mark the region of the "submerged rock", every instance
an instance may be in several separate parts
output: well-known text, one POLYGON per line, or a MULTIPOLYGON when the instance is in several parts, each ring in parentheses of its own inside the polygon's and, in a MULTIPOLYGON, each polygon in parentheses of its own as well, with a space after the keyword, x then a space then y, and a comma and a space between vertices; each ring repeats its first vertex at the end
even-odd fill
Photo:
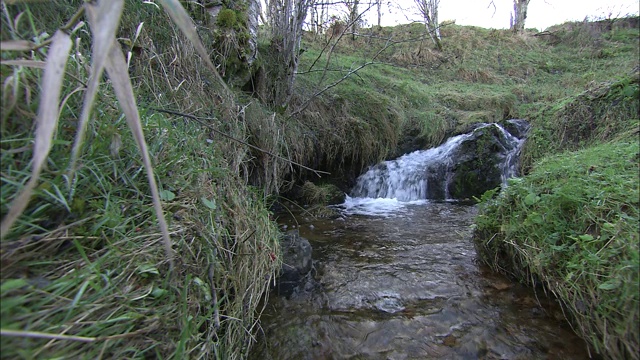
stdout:
POLYGON ((306 238, 300 236, 298 230, 290 230, 282 238, 281 245, 283 256, 283 263, 279 278, 277 279, 276 286, 277 291, 280 295, 289 296, 294 293, 299 286, 304 284, 306 278, 312 268, 312 248, 309 242, 306 238))

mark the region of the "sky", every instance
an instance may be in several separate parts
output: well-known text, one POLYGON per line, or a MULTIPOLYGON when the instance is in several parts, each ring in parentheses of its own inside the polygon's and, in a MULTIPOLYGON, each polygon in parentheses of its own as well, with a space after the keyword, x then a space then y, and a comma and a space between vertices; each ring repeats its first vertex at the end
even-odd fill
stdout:
MULTIPOLYGON (((616 17, 631 14, 637 15, 640 7, 638 0, 531 0, 525 25, 528 28, 536 28, 541 31, 550 26, 568 21, 583 20, 587 15, 590 19, 597 18, 616 17)), ((496 7, 490 6, 492 0, 440 0, 439 13, 440 22, 447 20, 456 20, 456 24, 463 25, 469 25, 496 29, 509 27, 510 13, 513 8, 513 0, 494 0, 496 7)), ((383 10, 383 26, 391 26, 401 23, 406 23, 410 20, 421 20, 417 15, 411 16, 407 20, 407 11, 403 14, 400 10, 385 8, 383 10)), ((399 0, 390 2, 406 9, 414 6, 414 0, 399 0)), ((377 24, 377 17, 373 8, 369 21, 370 24, 377 24)))

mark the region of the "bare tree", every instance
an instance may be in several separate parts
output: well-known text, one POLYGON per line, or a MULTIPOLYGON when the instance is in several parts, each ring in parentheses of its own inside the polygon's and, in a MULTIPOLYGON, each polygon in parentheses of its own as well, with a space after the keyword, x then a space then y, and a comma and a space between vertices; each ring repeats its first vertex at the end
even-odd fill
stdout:
POLYGON ((359 6, 360 0, 344 0, 344 4, 347 6, 348 12, 348 16, 347 23, 350 25, 349 30, 352 34, 352 36, 354 39, 356 34, 359 26, 359 22, 361 15, 358 8, 359 6))
POLYGON ((513 0, 514 4, 514 8, 513 12, 511 16, 510 26, 512 31, 516 33, 520 33, 524 31, 526 17, 527 15, 527 10, 530 0, 513 0))
POLYGON ((426 26, 428 32, 434 44, 438 49, 438 50, 442 50, 441 38, 439 25, 438 20, 438 8, 440 0, 414 0, 415 3, 421 15, 426 26))
POLYGON ((313 4, 315 0, 269 0, 267 8, 267 19, 271 42, 272 54, 278 58, 274 63, 277 68, 271 70, 269 86, 264 87, 263 99, 272 102, 276 107, 286 108, 292 96, 295 77, 298 67, 298 59, 303 31, 302 27, 309 9, 313 4))

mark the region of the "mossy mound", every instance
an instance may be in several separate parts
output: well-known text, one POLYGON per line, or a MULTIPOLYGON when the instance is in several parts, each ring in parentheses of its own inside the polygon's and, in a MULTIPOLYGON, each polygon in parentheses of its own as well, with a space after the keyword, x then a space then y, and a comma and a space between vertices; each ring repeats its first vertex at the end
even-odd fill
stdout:
POLYGON ((640 104, 638 98, 640 94, 640 72, 636 71, 615 82, 593 83, 585 90, 577 95, 566 98, 542 109, 533 119, 532 132, 523 150, 523 168, 530 168, 535 160, 546 155, 566 150, 576 150, 596 142, 607 141, 615 139, 621 134, 638 127, 640 104))
POLYGON ((474 237, 481 259, 495 270, 510 275, 520 281, 536 286, 540 285, 560 299, 577 333, 589 342, 598 353, 612 359, 637 359, 640 352, 640 308, 639 204, 640 200, 638 166, 640 157, 638 141, 614 142, 541 160, 525 179, 512 179, 509 185, 503 192, 491 191, 483 196, 474 237))

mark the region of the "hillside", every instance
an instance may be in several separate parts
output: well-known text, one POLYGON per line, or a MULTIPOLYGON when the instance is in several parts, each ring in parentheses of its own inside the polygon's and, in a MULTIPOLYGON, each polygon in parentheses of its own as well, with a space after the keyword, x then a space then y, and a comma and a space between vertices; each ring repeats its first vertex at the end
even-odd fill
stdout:
MULTIPOLYGON (((326 59, 335 40, 331 40, 325 50, 326 37, 309 35, 301 59, 302 74, 297 78, 301 103, 306 101, 310 94, 341 79, 351 71, 363 65, 367 65, 313 101, 307 114, 303 114, 305 124, 318 124, 318 129, 329 128, 363 129, 363 135, 354 137, 367 140, 355 147, 359 150, 349 162, 357 166, 359 160, 366 164, 415 149, 437 145, 446 137, 464 130, 470 124, 478 122, 497 122, 512 118, 523 118, 533 122, 538 137, 536 122, 546 123, 548 112, 561 101, 569 101, 572 96, 602 88, 614 82, 637 84, 638 29, 630 21, 619 21, 613 31, 603 31, 598 23, 565 24, 541 34, 529 33, 523 36, 515 36, 508 31, 446 25, 442 29, 444 52, 434 51, 420 24, 370 30, 363 29, 360 38, 342 38, 331 54, 328 66, 326 59)), ((525 155, 526 166, 545 154, 536 152, 531 145, 531 155, 525 155)), ((632 101, 631 108, 618 107, 622 117, 635 114, 632 101)), ((333 147, 339 147, 340 139, 349 139, 346 131, 338 136, 333 147)), ((332 159, 326 162, 335 165, 348 160, 332 159)), ((346 149, 334 152, 341 155, 353 153, 346 149)), ((331 157, 332 151, 322 151, 331 157)))

